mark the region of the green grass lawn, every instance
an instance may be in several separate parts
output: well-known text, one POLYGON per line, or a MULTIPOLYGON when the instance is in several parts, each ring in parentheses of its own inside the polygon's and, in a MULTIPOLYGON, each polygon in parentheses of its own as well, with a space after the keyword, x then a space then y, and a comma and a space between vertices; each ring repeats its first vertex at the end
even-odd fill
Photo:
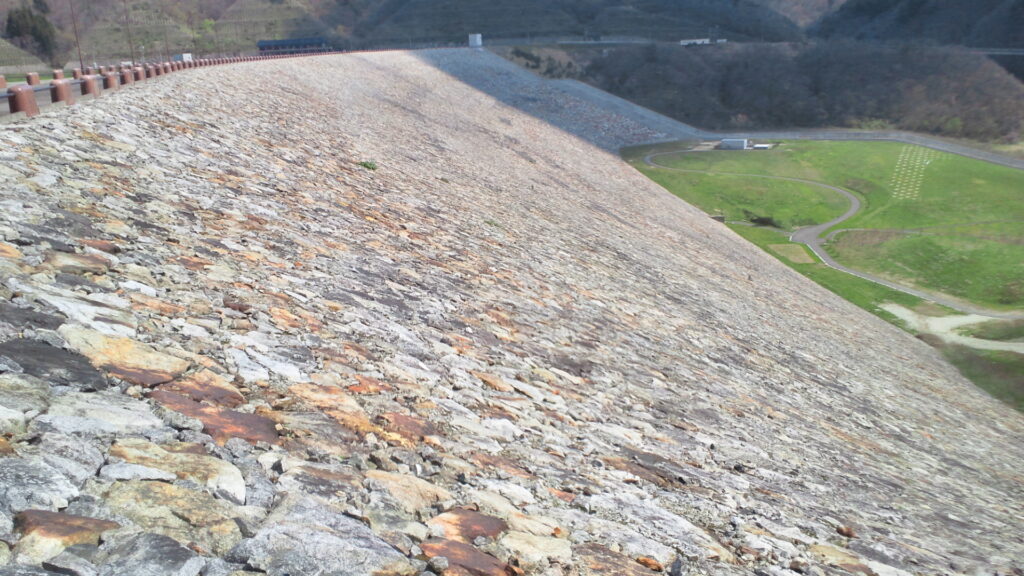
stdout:
MULTIPOLYGON (((11 85, 25 83, 27 75, 23 74, 8 74, 10 75, 5 75, 8 85, 11 85)), ((46 71, 45 74, 42 70, 39 72, 40 76, 40 80, 42 84, 47 84, 53 80, 52 71, 46 71)), ((71 73, 67 71, 66 78, 71 78, 71 73)))
POLYGON ((984 339, 1002 341, 1024 341, 1024 321, 992 321, 981 324, 965 327, 961 332, 966 335, 984 339))
MULTIPOLYGON (((796 177, 840 186, 860 196, 865 211, 839 228, 868 228, 839 234, 826 248, 840 262, 903 282, 948 293, 993 307, 1024 307, 1024 172, 950 155, 924 154, 894 143, 788 142, 771 151, 731 152, 698 152, 658 157, 657 163, 687 169, 796 177), (929 162, 921 172, 917 198, 894 198, 894 176, 902 154, 906 166, 911 158, 929 162)), ((927 314, 952 312, 920 299, 827 267, 802 245, 787 241, 792 228, 826 221, 842 213, 848 205, 832 191, 796 183, 729 176, 680 173, 646 165, 642 160, 647 153, 680 150, 685 142, 623 149, 622 156, 641 172, 681 198, 711 214, 724 214, 728 220, 751 220, 751 215, 773 219, 779 227, 753 226, 730 221, 729 228, 800 273, 863 309, 907 329, 901 321, 878 306, 889 301, 927 314)), ((1024 410, 1024 356, 948 345, 932 342, 972 382, 1020 410, 1024 410)), ((1024 337, 1024 323, 997 322, 972 328, 976 337, 1008 340, 1024 337)))
POLYGON ((723 175, 693 174, 665 171, 654 171, 648 176, 667 189, 686 188, 691 202, 700 206, 710 213, 724 215, 728 221, 738 220, 755 221, 759 218, 771 219, 781 228, 789 230, 830 220, 842 214, 848 205, 845 199, 834 194, 824 194, 816 187, 792 182, 723 175))
MULTIPOLYGON (((862 229, 838 235, 827 247, 836 260, 848 266, 928 290, 940 292, 995 309, 1024 308, 1024 171, 899 143, 885 142, 833 142, 787 141, 768 151, 708 151, 659 156, 656 162, 674 168, 801 178, 840 186, 856 194, 862 201, 861 212, 835 229, 862 229)), ((643 166, 642 157, 649 152, 680 150, 682 142, 624 150, 624 157, 665 188, 680 191, 684 199, 711 213, 724 213, 729 220, 770 218, 787 231, 814 222, 823 222, 847 206, 836 194, 797 183, 730 176, 679 173, 643 166)))
POLYGON ((962 374, 981 388, 1024 413, 1024 355, 1011 352, 977 350, 965 347, 940 343, 936 345, 950 363, 954 365, 962 374))
POLYGON ((922 305, 923 301, 918 298, 834 269, 824 264, 802 245, 789 242, 787 234, 783 231, 770 228, 739 225, 730 225, 731 229, 746 239, 777 258, 792 268, 847 300, 895 324, 903 326, 903 323, 894 316, 879 308, 880 304, 888 302, 896 303, 912 309, 922 305), (797 263, 779 254, 773 247, 788 244, 804 250, 806 255, 813 259, 814 263, 797 263))

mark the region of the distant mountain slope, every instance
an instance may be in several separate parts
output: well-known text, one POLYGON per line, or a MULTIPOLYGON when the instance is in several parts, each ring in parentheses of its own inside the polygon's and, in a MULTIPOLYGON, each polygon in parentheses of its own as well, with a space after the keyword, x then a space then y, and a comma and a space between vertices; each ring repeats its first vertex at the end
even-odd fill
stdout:
POLYGON ((841 6, 848 0, 754 0, 759 4, 776 12, 788 18, 798 25, 804 27, 813 24, 841 6))
MULTIPOLYGON (((251 51, 258 40, 308 36, 329 36, 349 45, 402 44, 409 42, 463 42, 467 33, 480 32, 491 38, 541 37, 624 36, 670 40, 715 34, 737 40, 793 41, 804 37, 801 28, 793 22, 811 19, 837 0, 801 0, 791 3, 769 0, 517 0, 498 2, 491 0, 132 0, 127 7, 137 54, 149 56, 187 51, 202 53, 251 51)), ((122 0, 49 0, 48 17, 61 32, 62 46, 70 56, 73 43, 71 5, 76 7, 81 43, 86 60, 113 60, 131 53, 126 24, 126 5, 122 0)), ((21 5, 21 0, 0 0, 0 24, 9 10, 21 5)))
MULTIPOLYGON (((0 68, 10 68, 9 72, 15 71, 16 68, 26 67, 30 70, 34 69, 37 70, 45 68, 45 64, 35 56, 0 38, 0 68)), ((0 69, 0 73, 4 72, 0 69)))
POLYGON ((786 17, 752 0, 721 1, 713 0, 617 0, 563 0, 559 1, 525 0, 497 3, 490 0, 386 0, 362 23, 360 36, 382 39, 457 37, 475 31, 502 37, 560 35, 621 35, 667 39, 677 39, 694 35, 707 36, 713 26, 724 36, 778 40, 793 40, 802 36, 799 27, 786 17))
POLYGON ((720 130, 749 130, 834 127, 907 130, 944 136, 1007 143, 1019 142, 1024 132, 1024 85, 984 56, 959 48, 936 46, 899 46, 843 40, 805 43, 731 43, 714 47, 646 46, 545 48, 541 47, 518 47, 508 51, 509 58, 548 77, 575 77, 601 89, 681 121, 704 128, 720 130))
POLYGON ((970 46, 1001 47, 1024 47, 1024 0, 849 0, 840 9, 826 17, 815 30, 817 34, 826 37, 848 37, 862 39, 908 40, 915 39, 928 40, 943 44, 960 44, 970 46))

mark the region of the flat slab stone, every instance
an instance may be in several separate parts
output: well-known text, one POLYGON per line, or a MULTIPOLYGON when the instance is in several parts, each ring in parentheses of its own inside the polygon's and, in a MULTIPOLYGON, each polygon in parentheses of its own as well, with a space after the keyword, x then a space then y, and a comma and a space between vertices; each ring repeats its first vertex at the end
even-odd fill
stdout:
POLYGON ((500 548, 508 552, 512 558, 517 559, 517 564, 527 570, 540 568, 551 562, 566 564, 570 563, 572 558, 571 543, 565 539, 546 536, 541 536, 524 532, 513 531, 505 534, 498 542, 500 548))
POLYGON ((78 489, 59 472, 38 458, 0 458, 0 511, 15 513, 31 509, 41 509, 54 511, 66 507, 71 499, 79 495, 78 489))
POLYGON ((196 402, 212 404, 229 408, 234 408, 245 403, 245 399, 235 386, 234 386, 223 377, 209 370, 205 369, 160 386, 161 390, 178 394, 186 397, 196 402))
POLYGON ((25 339, 16 339, 0 343, 0 356, 6 356, 19 364, 25 373, 54 384, 72 386, 85 390, 100 390, 107 387, 107 383, 101 372, 91 365, 87 358, 80 354, 55 347, 45 342, 25 339))
POLYGON ((131 313, 95 297, 87 297, 75 292, 54 286, 38 286, 32 283, 12 279, 7 284, 10 288, 42 301, 55 308, 71 321, 112 336, 127 337, 134 336, 137 326, 137 320, 131 313))
POLYGON ((74 392, 53 399, 47 413, 36 418, 30 427, 48 431, 95 436, 139 434, 164 427, 163 421, 153 413, 145 402, 131 398, 117 392, 104 391, 95 393, 74 392))
POLYGON ((98 544, 100 536, 103 532, 119 528, 119 524, 110 521, 43 510, 27 510, 19 513, 15 518, 15 527, 22 535, 15 548, 17 562, 38 564, 59 554, 67 547, 78 544, 98 544))
POLYGON ((215 494, 226 496, 238 504, 244 504, 246 493, 245 480, 237 467, 226 461, 203 454, 178 451, 169 451, 160 446, 141 439, 126 438, 118 441, 109 449, 108 458, 118 458, 126 462, 160 470, 184 480, 190 480, 208 488, 215 494))
POLYGON ((0 374, 0 405, 9 409, 16 410, 23 413, 31 411, 44 412, 48 407, 51 394, 50 386, 40 379, 18 374, 0 374))
POLYGON ((4 567, 0 567, 0 576, 55 576, 60 573, 50 571, 39 567, 24 565, 13 564, 4 567))
POLYGON ((155 480, 171 482, 177 479, 176 475, 163 470, 142 465, 125 462, 118 462, 103 466, 99 472, 99 477, 106 480, 118 481, 125 480, 155 480))
POLYGON ((63 325, 58 332, 65 338, 69 347, 87 357, 93 366, 129 382, 148 387, 171 381, 188 369, 190 365, 188 361, 157 351, 149 346, 128 338, 111 337, 94 330, 75 325, 63 325))
POLYGON ((514 572, 507 564, 492 556, 483 552, 471 545, 454 540, 440 539, 430 539, 419 544, 428 558, 444 557, 448 560, 450 568, 444 572, 444 576, 450 574, 454 576, 508 576, 514 572))
POLYGON ((114 514, 127 518, 145 530, 167 536, 185 544, 193 543, 200 548, 216 555, 223 555, 243 538, 235 519, 245 516, 240 510, 226 501, 217 499, 202 490, 191 490, 182 486, 155 481, 115 482, 104 494, 106 504, 114 514))
POLYGON ((576 564, 579 568, 582 576, 652 576, 652 570, 642 565, 632 558, 623 554, 615 552, 605 546, 595 543, 589 543, 572 548, 577 560, 576 564))
POLYGON ((45 264, 61 272, 72 274, 82 274, 86 273, 97 274, 105 274, 108 270, 111 263, 109 259, 99 255, 93 254, 80 254, 61 252, 53 252, 46 259, 45 264))
POLYGON ((103 551, 104 561, 99 567, 98 576, 122 576, 130 574, 134 576, 197 576, 206 564, 206 560, 179 542, 169 537, 158 534, 141 534, 114 547, 103 551))
POLYGON ((271 515, 253 538, 244 541, 231 551, 228 559, 245 563, 272 576, 317 576, 328 574, 335 576, 364 576, 370 574, 384 576, 410 576, 417 572, 407 558, 376 535, 363 523, 345 515, 324 501, 312 497, 292 498, 286 500, 271 515))
POLYGON ((391 496, 395 498, 408 512, 412 513, 440 502, 452 499, 452 495, 446 489, 414 476, 387 472, 379 470, 371 470, 366 473, 366 477, 381 483, 391 496))
POLYGON ((53 330, 57 329, 65 320, 61 317, 39 312, 29 309, 20 307, 4 302, 0 302, 0 322, 6 323, 16 328, 29 328, 53 330))

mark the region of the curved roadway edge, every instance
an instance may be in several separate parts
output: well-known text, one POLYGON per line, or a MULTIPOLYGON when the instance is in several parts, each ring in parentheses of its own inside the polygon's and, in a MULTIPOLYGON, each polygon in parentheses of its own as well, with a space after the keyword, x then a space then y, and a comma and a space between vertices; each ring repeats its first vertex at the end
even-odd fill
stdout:
POLYGON ((827 130, 806 130, 739 132, 732 133, 707 131, 681 122, 579 81, 562 79, 548 81, 563 91, 577 97, 584 98, 620 115, 667 135, 664 141, 677 140, 740 138, 771 140, 823 140, 846 141, 892 141, 921 146, 1009 167, 1024 170, 1024 160, 936 138, 900 131, 868 131, 833 129, 827 130))
POLYGON ((799 229, 790 236, 790 241, 806 245, 823 263, 832 268, 874 283, 968 314, 1008 320, 1024 319, 1024 313, 991 310, 960 301, 944 295, 927 292, 893 282, 877 276, 849 268, 835 261, 824 249, 823 245, 827 238, 821 235, 829 229, 851 218, 861 210, 861 201, 855 194, 842 188, 815 181, 796 178, 743 173, 717 172, 676 168, 657 163, 654 159, 661 156, 677 155, 685 150, 647 154, 643 159, 644 163, 653 167, 679 172, 757 178, 795 182, 822 188, 839 193, 850 201, 850 207, 843 215, 822 224, 799 229))

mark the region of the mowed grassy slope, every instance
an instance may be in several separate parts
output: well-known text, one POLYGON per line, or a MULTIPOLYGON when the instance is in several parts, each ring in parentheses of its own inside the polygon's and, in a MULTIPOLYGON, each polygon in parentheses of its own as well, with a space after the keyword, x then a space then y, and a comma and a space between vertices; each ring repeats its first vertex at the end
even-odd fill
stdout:
MULTIPOLYGON (((979 286, 991 281, 993 269, 1017 270, 1022 259, 1014 250, 1024 237, 1021 173, 949 155, 933 160, 924 171, 918 201, 924 196, 924 180, 938 181, 941 172, 960 171, 936 195, 959 199, 961 191, 947 189, 968 178, 978 186, 969 209, 940 208, 936 197, 924 202, 892 198, 892 174, 904 149, 899 143, 790 143, 769 152, 700 152, 657 157, 658 164, 690 169, 797 177, 839 185, 857 194, 864 204, 865 215, 850 220, 866 227, 875 222, 921 228, 916 217, 943 228, 912 236, 883 228, 859 232, 877 240, 872 246, 894 251, 907 261, 905 275, 916 277, 938 276, 979 286), (997 239, 987 242, 987 248, 1008 246, 1009 257, 996 251, 979 258, 975 250, 987 241, 973 238, 985 234, 997 239), (945 262, 967 256, 976 257, 972 265, 933 271, 945 262), (948 243, 941 253, 927 253, 914 242, 948 243), (964 214, 993 223, 962 224, 964 214)), ((743 222, 731 222, 728 227, 805 276, 864 309, 905 328, 901 321, 878 306, 889 301, 928 314, 953 313, 923 300, 830 268, 815 258, 813 264, 792 260, 793 249, 810 250, 787 240, 793 226, 824 222, 835 216, 833 194, 824 189, 784 181, 762 194, 762 179, 682 173, 646 165, 642 160, 646 154, 683 149, 685 142, 623 149, 623 157, 647 176, 686 201, 710 213, 721 213, 731 220, 743 220, 745 211, 773 218, 782 228, 749 225, 743 222)), ((931 336, 924 337, 977 386, 1024 412, 1024 355, 1008 352, 992 352, 945 344, 931 336)), ((995 322, 971 328, 970 334, 983 338, 1010 340, 1022 337, 1021 322, 995 322)), ((883 262, 871 267, 861 262, 850 265, 867 269, 896 268, 897 264, 883 262)), ((870 258, 865 247, 863 242, 861 258, 870 258)))
MULTIPOLYGON (((699 152, 657 157, 657 163, 683 169, 796 177, 837 185, 857 194, 863 202, 861 213, 835 228, 860 230, 838 234, 828 247, 834 258, 848 266, 994 308, 1024 308, 1024 172, 984 162, 898 143, 878 142, 803 142, 785 142, 773 150, 740 152, 722 151, 699 152)), ((693 175, 654 170, 649 176, 668 188, 685 187, 687 200, 711 212, 721 210, 731 219, 742 219, 752 190, 765 184, 752 178, 693 175), (730 209, 723 199, 729 199, 739 211, 730 209)), ((823 220, 822 208, 828 200, 809 201, 805 185, 777 181, 773 196, 754 213, 775 218, 783 229, 823 220), (785 190, 791 191, 789 201, 776 199, 785 190), (804 216, 794 217, 794 209, 804 216)), ((819 191, 819 199, 831 195, 819 191)))
MULTIPOLYGON (((845 212, 848 203, 839 195, 820 188, 798 183, 732 176, 716 176, 681 172, 648 166, 643 160, 647 154, 676 151, 687 147, 686 142, 627 148, 622 151, 623 157, 648 177, 684 200, 711 214, 723 214, 732 230, 804 275, 849 301, 896 324, 902 325, 901 321, 878 306, 884 302, 893 302, 912 308, 922 305, 921 299, 830 268, 818 260, 803 245, 788 242, 789 233, 797 227, 825 222, 845 212), (796 262, 778 249, 782 245, 803 251, 814 263, 796 262), (748 213, 774 219, 781 227, 749 226, 748 213)), ((724 172, 766 174, 790 177, 783 169, 764 160, 763 152, 752 153, 706 152, 658 157, 656 163, 696 170, 720 169, 724 172), (746 155, 757 164, 752 167, 736 161, 730 154, 746 155), (686 164, 679 165, 678 158, 685 156, 686 164)), ((812 166, 800 163, 793 165, 794 177, 815 180, 823 176, 812 166)))

